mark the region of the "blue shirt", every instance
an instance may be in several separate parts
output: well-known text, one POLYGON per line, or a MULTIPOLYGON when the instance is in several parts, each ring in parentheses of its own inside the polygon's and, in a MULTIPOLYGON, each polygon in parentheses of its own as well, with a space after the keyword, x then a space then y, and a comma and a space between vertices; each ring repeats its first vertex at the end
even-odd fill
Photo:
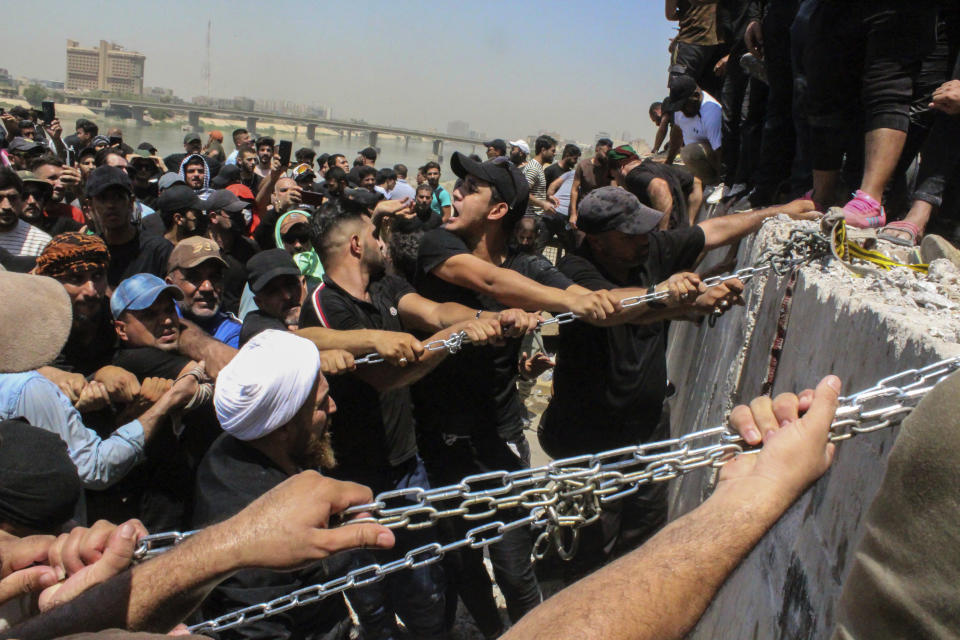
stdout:
POLYGON ((443 217, 443 207, 450 206, 452 205, 451 197, 447 191, 442 187, 438 187, 434 191, 431 202, 431 208, 433 212, 439 216, 443 217))
POLYGON ((145 434, 138 419, 119 428, 108 438, 103 439, 93 430, 84 425, 80 414, 57 386, 36 371, 0 375, 0 419, 23 417, 32 425, 55 433, 66 443, 69 455, 85 488, 90 489, 104 489, 117 482, 129 473, 133 467, 144 459, 145 434))
MULTIPOLYGON (((221 311, 217 311, 217 313, 209 319, 199 319, 191 317, 189 319, 214 338, 223 343, 235 348, 239 348, 239 337, 242 324, 231 314, 221 311)), ((178 305, 177 310, 179 316, 184 317, 178 305)))

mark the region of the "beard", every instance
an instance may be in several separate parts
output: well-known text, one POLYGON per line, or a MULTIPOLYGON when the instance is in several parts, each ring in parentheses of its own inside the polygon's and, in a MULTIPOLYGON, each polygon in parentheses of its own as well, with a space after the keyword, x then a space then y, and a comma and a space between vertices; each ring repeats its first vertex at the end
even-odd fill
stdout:
POLYGON ((331 435, 329 430, 325 430, 320 437, 311 431, 304 447, 298 448, 297 452, 293 457, 294 462, 303 469, 322 469, 327 470, 332 469, 337 465, 333 449, 331 435))

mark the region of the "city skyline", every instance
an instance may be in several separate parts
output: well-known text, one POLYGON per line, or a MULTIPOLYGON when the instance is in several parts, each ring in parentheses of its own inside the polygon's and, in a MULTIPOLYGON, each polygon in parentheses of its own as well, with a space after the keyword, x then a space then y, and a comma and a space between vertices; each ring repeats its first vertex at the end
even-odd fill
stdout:
MULTIPOLYGON (((516 137, 543 131, 558 131, 565 137, 587 141, 598 131, 629 131, 640 137, 653 138, 646 106, 666 93, 667 46, 674 29, 656 0, 632 8, 605 1, 587 7, 564 2, 512 4, 496 1, 473 7, 453 7, 435 3, 370 1, 361 14, 333 15, 326 7, 286 1, 270 4, 212 2, 199 6, 176 0, 161 7, 139 6, 132 15, 127 4, 103 2, 95 13, 73 4, 52 0, 51 7, 60 18, 45 34, 50 41, 112 42, 147 56, 144 86, 168 88, 186 100, 206 93, 203 74, 207 20, 213 20, 210 63, 211 97, 247 96, 253 99, 327 105, 337 117, 422 129, 445 130, 448 122, 462 121, 492 137, 516 137)), ((62 47, 35 47, 27 34, 14 32, 0 43, 0 52, 16 62, 11 73, 64 81, 66 66, 62 47)))

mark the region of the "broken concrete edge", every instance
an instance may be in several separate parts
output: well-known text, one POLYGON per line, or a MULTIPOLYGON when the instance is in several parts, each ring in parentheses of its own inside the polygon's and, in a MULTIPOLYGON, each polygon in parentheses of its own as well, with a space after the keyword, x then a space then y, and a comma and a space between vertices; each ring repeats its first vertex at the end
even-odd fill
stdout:
MULTIPOLYGON (((730 577, 690 638, 742 637, 828 637, 832 629, 834 605, 861 534, 860 522, 884 474, 886 457, 896 436, 896 428, 854 438, 839 445, 832 468, 792 507, 730 577)), ((953 265, 936 265, 929 276, 916 276, 907 270, 858 278, 827 259, 803 266, 797 278, 772 394, 812 387, 823 376, 832 372, 843 380, 845 394, 858 391, 889 375, 960 354, 960 318, 949 304, 960 304, 960 274, 953 265)), ((672 323, 668 356, 668 373, 679 391, 671 401, 672 435, 676 436, 723 422, 731 407, 759 395, 769 367, 771 349, 787 278, 770 273, 749 284, 745 307, 728 312, 711 330, 706 324, 672 323)), ((697 506, 711 492, 712 473, 703 469, 671 483, 671 519, 697 506)), ((814 224, 772 220, 739 247, 738 268, 753 265, 764 249, 783 243, 794 227, 814 224)), ((702 268, 719 259, 711 254, 702 268)), ((712 253, 726 254, 724 247, 712 253)))

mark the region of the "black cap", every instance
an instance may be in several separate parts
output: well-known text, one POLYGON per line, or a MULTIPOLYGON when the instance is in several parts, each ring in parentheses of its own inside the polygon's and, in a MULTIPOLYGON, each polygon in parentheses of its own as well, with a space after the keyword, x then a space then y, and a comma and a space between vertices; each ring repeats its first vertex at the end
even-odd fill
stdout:
POLYGON ((32 140, 17 136, 11 141, 8 148, 11 151, 23 153, 28 153, 32 151, 42 150, 42 145, 32 140))
POLYGON ((145 150, 153 153, 157 151, 157 148, 149 142, 144 141, 140 143, 137 147, 138 150, 145 150))
POLYGON ((371 191, 365 188, 350 188, 343 191, 343 198, 345 201, 355 203, 364 209, 371 209, 375 207, 379 201, 384 198, 383 194, 376 191, 371 191))
POLYGON ((257 293, 274 278, 287 275, 299 277, 301 273, 299 268, 290 255, 282 249, 270 249, 258 253, 248 260, 246 266, 248 273, 248 284, 253 293, 257 293))
POLYGON ((317 168, 321 168, 326 165, 330 155, 329 153, 321 153, 316 159, 317 168))
POLYGON ((187 133, 183 139, 183 143, 186 144, 195 141, 201 142, 202 140, 201 136, 195 132, 187 133))
POLYGON ((198 197, 193 189, 185 185, 180 184, 176 184, 164 190, 159 196, 156 203, 158 210, 165 212, 181 212, 187 210, 191 210, 200 211, 206 208, 202 200, 198 197))
POLYGON ((234 164, 227 164, 222 167, 216 176, 211 180, 211 186, 216 189, 223 189, 227 186, 240 182, 241 178, 241 171, 240 167, 234 164))
POLYGON ((495 139, 483 143, 485 147, 491 147, 497 150, 502 155, 506 155, 507 151, 507 147, 506 142, 502 139, 495 139))
POLYGON ((121 187, 129 193, 133 192, 132 184, 128 174, 124 169, 118 167, 108 166, 102 166, 95 169, 89 174, 85 188, 85 195, 88 197, 94 197, 99 195, 111 187, 121 187))
POLYGON ((358 154, 370 160, 376 160, 378 156, 377 150, 372 147, 366 147, 358 152, 358 154))
POLYGON ((681 109, 688 99, 694 95, 698 88, 696 81, 688 75, 679 75, 672 77, 669 81, 670 93, 668 97, 663 100, 662 107, 663 111, 668 112, 674 112, 681 109))
POLYGON ((212 192, 205 201, 201 201, 203 208, 209 211, 219 211, 224 210, 231 213, 242 211, 249 206, 246 202, 240 199, 231 191, 223 189, 212 192))
POLYGON ((89 155, 96 156, 98 152, 93 146, 88 146, 82 148, 77 151, 77 161, 81 160, 85 157, 89 155))
POLYGON ((632 235, 644 235, 656 229, 664 214, 640 203, 636 196, 622 188, 610 186, 593 189, 577 207, 578 211, 577 228, 587 234, 595 234, 610 231, 617 231, 632 235))
POLYGON ((471 175, 483 181, 494 185, 501 196, 511 209, 521 206, 526 207, 529 195, 529 187, 526 179, 520 171, 508 160, 504 156, 484 162, 478 162, 459 152, 454 152, 451 158, 451 168, 456 175, 461 178, 471 175))

